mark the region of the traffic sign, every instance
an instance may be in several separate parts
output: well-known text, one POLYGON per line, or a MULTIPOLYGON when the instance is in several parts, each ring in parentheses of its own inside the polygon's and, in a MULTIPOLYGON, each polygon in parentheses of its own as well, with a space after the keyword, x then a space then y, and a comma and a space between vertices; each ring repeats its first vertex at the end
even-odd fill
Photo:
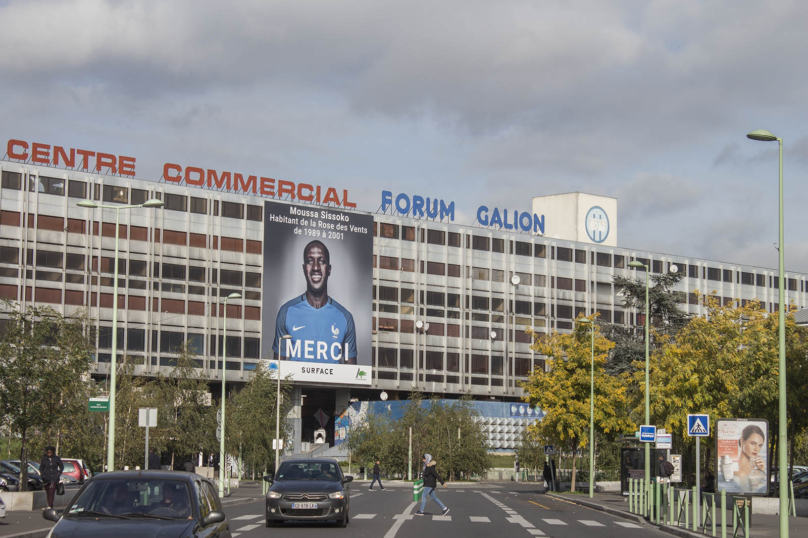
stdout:
POLYGON ((695 437, 708 437, 710 429, 709 419, 709 415, 705 414, 687 414, 688 426, 688 436, 695 437))
POLYGON ((545 455, 554 455, 555 453, 554 449, 554 445, 544 445, 544 451, 545 455))
POLYGON ((217 411, 216 417, 217 423, 218 424, 220 425, 222 422, 222 410, 220 407, 217 411))
POLYGON ((672 449, 672 434, 662 433, 657 433, 656 438, 656 449, 672 449))
POLYGON ((100 412, 108 412, 110 409, 109 397, 93 397, 89 399, 89 411, 100 412))
POLYGON ((157 426, 157 408, 139 408, 139 426, 148 428, 157 426))
POLYGON ((656 426, 652 425, 640 425, 640 442, 651 443, 656 442, 656 426))

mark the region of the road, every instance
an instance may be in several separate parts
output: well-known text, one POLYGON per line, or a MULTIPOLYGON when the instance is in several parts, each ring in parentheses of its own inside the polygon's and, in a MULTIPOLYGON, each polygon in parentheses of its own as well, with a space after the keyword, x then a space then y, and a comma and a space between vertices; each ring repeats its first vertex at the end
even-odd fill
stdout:
POLYGON ((339 529, 323 523, 309 524, 287 524, 281 528, 265 529, 264 502, 257 502, 225 508, 235 538, 264 538, 270 534, 304 538, 344 535, 360 538, 403 538, 413 536, 421 538, 446 538, 450 536, 466 538, 487 537, 494 535, 513 537, 547 536, 557 538, 584 537, 588 538, 661 537, 671 538, 668 534, 593 510, 541 494, 542 489, 532 485, 515 484, 498 486, 486 485, 453 486, 438 489, 438 497, 450 510, 447 516, 441 516, 439 507, 429 499, 423 516, 414 515, 418 507, 412 500, 412 489, 399 487, 369 491, 365 485, 352 484, 349 522, 347 529, 339 529))

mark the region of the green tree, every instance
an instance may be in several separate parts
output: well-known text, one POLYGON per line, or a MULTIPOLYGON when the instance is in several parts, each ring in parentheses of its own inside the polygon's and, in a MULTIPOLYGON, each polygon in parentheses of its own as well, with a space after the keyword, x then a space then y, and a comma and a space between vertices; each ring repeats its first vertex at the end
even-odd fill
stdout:
MULTIPOLYGON (((564 447, 572 453, 572 489, 575 490, 578 451, 589 445, 590 409, 590 388, 591 338, 589 326, 577 323, 572 334, 553 333, 545 337, 529 331, 534 339, 533 350, 550 358, 549 371, 534 370, 522 386, 528 394, 523 399, 537 406, 546 414, 541 421, 528 428, 542 440, 564 447)), ((629 402, 626 387, 619 378, 606 374, 605 369, 608 355, 614 344, 602 335, 599 328, 595 327, 594 387, 595 401, 594 421, 596 430, 608 436, 614 436, 621 432, 634 431, 636 426, 627 413, 629 402)))
POLYGON ((9 317, 5 332, 0 343, 0 409, 6 418, 11 432, 21 438, 20 458, 22 462, 21 490, 27 490, 27 477, 28 445, 31 433, 47 430, 65 419, 65 400, 73 397, 71 390, 83 383, 89 368, 92 350, 88 336, 89 332, 88 319, 82 314, 74 318, 65 318, 51 308, 30 306, 22 312, 16 304, 5 301, 4 308, 9 317))

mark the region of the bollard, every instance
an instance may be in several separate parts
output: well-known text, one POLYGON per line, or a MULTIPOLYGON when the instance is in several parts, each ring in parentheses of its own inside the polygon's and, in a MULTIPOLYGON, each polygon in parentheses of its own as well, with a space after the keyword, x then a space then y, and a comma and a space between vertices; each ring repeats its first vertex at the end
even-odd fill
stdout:
POLYGON ((655 505, 655 511, 656 521, 659 526, 662 522, 661 511, 661 485, 659 481, 654 484, 655 493, 654 497, 655 505))
POLYGON ((685 529, 689 528, 690 524, 690 493, 689 489, 684 491, 685 503, 685 529))
POLYGON ((419 502, 423 493, 423 480, 416 480, 413 484, 413 502, 419 502))
POLYGON ((748 498, 744 500, 744 538, 748 538, 750 534, 750 526, 749 528, 750 523, 749 518, 750 520, 750 506, 751 502, 748 498))
POLYGON ((698 520, 698 515, 700 504, 700 500, 698 496, 698 491, 695 485, 693 488, 693 526, 692 528, 693 532, 697 532, 699 523, 698 520))
POLYGON ((726 491, 722 489, 721 494, 721 537, 726 538, 726 491))
POLYGON ((630 513, 634 513, 633 506, 633 494, 634 490, 633 485, 633 479, 629 478, 628 480, 629 500, 629 511, 630 513))
POLYGON ((669 486, 668 490, 669 512, 669 517, 668 524, 673 526, 675 515, 674 517, 675 511, 675 493, 674 488, 672 482, 669 486))
POLYGON ((646 515, 645 490, 645 486, 644 482, 639 486, 640 492, 639 500, 640 504, 638 508, 638 514, 644 517, 646 515))

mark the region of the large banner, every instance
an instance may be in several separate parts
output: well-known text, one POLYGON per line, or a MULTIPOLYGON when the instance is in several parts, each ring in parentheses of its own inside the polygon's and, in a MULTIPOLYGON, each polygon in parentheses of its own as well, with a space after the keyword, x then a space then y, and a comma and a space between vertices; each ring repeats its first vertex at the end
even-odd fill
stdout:
POLYGON ((262 352, 263 357, 282 361, 271 365, 273 369, 280 367, 282 376, 291 375, 294 381, 371 385, 371 365, 373 216, 350 213, 329 208, 265 202, 262 352))
POLYGON ((716 424, 716 446, 718 487, 717 491, 723 490, 729 493, 767 494, 769 485, 769 468, 767 460, 768 436, 768 422, 764 419, 719 419, 716 424))

